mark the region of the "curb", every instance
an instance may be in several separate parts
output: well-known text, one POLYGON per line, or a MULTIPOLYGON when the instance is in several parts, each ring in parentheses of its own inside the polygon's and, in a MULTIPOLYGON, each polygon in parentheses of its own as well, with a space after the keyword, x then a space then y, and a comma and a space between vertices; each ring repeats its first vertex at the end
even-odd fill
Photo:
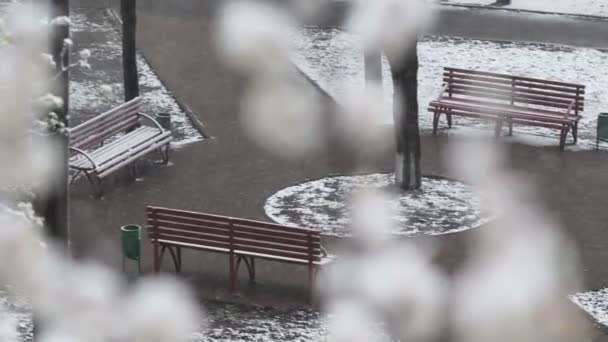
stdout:
POLYGON ((567 13, 559 12, 551 12, 535 10, 508 8, 500 6, 485 5, 463 4, 437 3, 434 3, 435 5, 453 7, 472 9, 500 10, 509 12, 522 13, 526 13, 546 15, 555 15, 574 18, 583 19, 591 19, 597 21, 608 21, 608 17, 592 15, 578 14, 567 13))
MULTIPOLYGON (((203 140, 212 139, 214 138, 208 133, 206 128, 202 122, 199 119, 196 113, 193 112, 190 108, 171 92, 170 95, 175 100, 179 107, 186 115, 192 124, 199 133, 203 138, 203 140)), ((122 20, 119 14, 111 7, 106 9, 110 17, 118 24, 122 25, 122 20)), ((150 65, 153 70, 155 69, 142 52, 137 49, 142 58, 150 65)), ((160 82, 165 88, 169 90, 169 89, 161 78, 157 76, 160 82)))

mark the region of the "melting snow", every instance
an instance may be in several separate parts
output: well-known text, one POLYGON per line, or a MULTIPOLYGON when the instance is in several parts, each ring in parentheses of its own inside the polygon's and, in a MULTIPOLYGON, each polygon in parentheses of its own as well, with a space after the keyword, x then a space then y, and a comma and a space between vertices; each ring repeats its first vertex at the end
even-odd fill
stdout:
MULTIPOLYGON (((419 42, 418 48, 420 62, 419 83, 420 125, 423 129, 432 128, 432 116, 427 111, 428 103, 439 95, 441 88, 442 67, 447 66, 519 75, 584 84, 586 88, 585 111, 579 125, 580 139, 578 148, 594 146, 597 114, 608 111, 608 68, 604 68, 608 61, 608 53, 596 49, 578 48, 540 44, 505 42, 494 42, 454 38, 429 37, 419 42)), ((292 38, 295 49, 292 59, 299 68, 339 103, 344 100, 346 92, 351 88, 364 87, 364 76, 361 43, 357 36, 335 29, 303 28, 292 38)), ((544 128, 521 126, 514 126, 514 136, 525 134, 553 139, 553 145, 558 145, 559 131, 544 128)), ((383 59, 383 77, 386 101, 391 105, 393 89, 388 62, 383 59)), ((493 130, 493 125, 481 121, 455 117, 455 126, 466 126, 493 130)), ((378 113, 378 123, 392 125, 392 113, 378 113)), ((439 127, 446 127, 443 117, 439 127)))
MULTIPOLYGON (((372 174, 368 175, 329 177, 289 187, 279 191, 266 201, 265 212, 271 219, 282 224, 314 228, 325 234, 339 236, 348 236, 349 216, 347 202, 352 193, 363 188, 372 188, 385 189, 393 194, 394 174, 372 174)), ((422 189, 393 195, 389 204, 397 225, 397 234, 411 236, 423 234, 430 235, 439 235, 457 232, 477 227, 488 221, 479 208, 481 203, 466 184, 442 178, 424 177, 422 189)))

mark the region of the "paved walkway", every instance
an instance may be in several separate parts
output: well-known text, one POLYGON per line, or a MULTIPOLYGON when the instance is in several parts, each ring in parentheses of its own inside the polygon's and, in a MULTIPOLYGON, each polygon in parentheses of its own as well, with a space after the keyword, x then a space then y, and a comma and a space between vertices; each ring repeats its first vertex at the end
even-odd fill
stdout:
MULTIPOLYGON (((144 167, 144 181, 131 183, 125 173, 106 182, 107 194, 103 200, 89 199, 85 181, 78 184, 72 190, 72 228, 75 251, 78 256, 95 257, 117 267, 120 263, 118 226, 128 223, 144 224, 144 206, 153 204, 264 220, 263 204, 266 198, 279 189, 308 180, 350 171, 348 163, 331 155, 295 163, 287 163, 272 157, 251 143, 241 131, 238 120, 238 104, 242 90, 242 80, 225 70, 214 54, 210 41, 210 3, 199 0, 174 0, 167 2, 147 0, 139 13, 139 48, 173 94, 196 112, 214 138, 184 147, 174 153, 171 167, 144 167)), ((582 253, 587 288, 599 288, 608 284, 608 268, 604 264, 608 257, 608 230, 603 228, 608 220, 608 213, 604 204, 608 194, 608 153, 591 151, 559 153, 556 148, 542 148, 514 145, 510 153, 512 166, 536 179, 547 207, 578 243, 582 253)), ((261 263, 259 273, 260 284, 256 288, 241 287, 245 296, 263 303, 303 303, 306 270, 272 263, 261 263)), ((198 284, 205 297, 226 298, 227 260, 225 256, 186 253, 186 275, 198 284)), ((456 269, 466 251, 464 241, 468 232, 434 238, 442 248, 437 261, 449 271, 456 269)), ((448 138, 423 136, 423 173, 450 176, 440 159, 448 138)), ((376 157, 374 171, 391 171, 393 167, 392 146, 376 157)), ((594 341, 608 341, 608 337, 594 330, 594 341)), ((145 269, 150 267, 150 251, 146 249, 145 269)), ((340 242, 328 238, 326 242, 330 249, 340 242)), ((331 108, 332 102, 327 99, 326 105, 331 108)))

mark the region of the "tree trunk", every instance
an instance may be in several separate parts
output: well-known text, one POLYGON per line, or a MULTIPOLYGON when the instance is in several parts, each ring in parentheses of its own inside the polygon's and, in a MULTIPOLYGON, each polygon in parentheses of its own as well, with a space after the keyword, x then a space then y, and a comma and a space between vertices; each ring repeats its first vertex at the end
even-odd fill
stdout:
POLYGON ((394 106, 393 110, 396 134, 396 160, 395 179, 398 186, 404 190, 411 190, 420 188, 421 184, 421 168, 420 161, 421 155, 420 136, 418 120, 417 77, 418 69, 417 40, 405 54, 396 59, 389 56, 389 62, 391 66, 391 72, 394 88, 394 106))
POLYGON ((137 22, 136 15, 136 0, 121 0, 121 8, 122 28, 123 34, 122 38, 123 56, 123 69, 124 89, 125 101, 128 101, 138 96, 139 96, 139 83, 136 59, 136 26, 137 22))
POLYGON ((382 56, 381 52, 373 52, 366 51, 364 54, 364 63, 365 77, 366 85, 369 85, 371 83, 382 84, 382 56))
MULTIPOLYGON (((64 134, 55 133, 52 137, 58 149, 56 162, 60 164, 56 179, 52 180, 47 197, 43 201, 41 215, 44 217, 49 236, 54 239, 56 243, 67 250, 69 248, 68 201, 68 137, 64 134)), ((56 110, 59 119, 68 127, 69 93, 69 71, 62 71, 62 65, 69 65, 69 52, 62 54, 64 46, 64 39, 69 38, 70 30, 69 25, 55 25, 51 43, 51 50, 59 75, 53 85, 52 94, 63 98, 63 108, 56 110)), ((69 16, 69 0, 51 0, 52 17, 63 16, 69 16)))

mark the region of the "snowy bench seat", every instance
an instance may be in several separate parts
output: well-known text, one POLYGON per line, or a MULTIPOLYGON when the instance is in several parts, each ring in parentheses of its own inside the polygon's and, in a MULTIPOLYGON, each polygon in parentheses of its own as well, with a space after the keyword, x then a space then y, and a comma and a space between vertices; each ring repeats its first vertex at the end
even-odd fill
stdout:
POLYGON ((433 113, 433 133, 436 135, 441 114, 446 114, 448 127, 452 127, 452 115, 465 117, 487 119, 496 121, 495 132, 498 138, 502 129, 503 124, 507 124, 511 136, 514 124, 536 126, 560 130, 560 149, 564 149, 568 132, 572 132, 574 143, 577 143, 578 123, 584 108, 585 85, 576 84, 532 78, 446 67, 443 73, 443 88, 438 98, 429 104, 428 111, 433 113))
POLYGON ((72 183, 80 173, 84 173, 97 195, 101 196, 102 192, 101 185, 101 179, 126 166, 131 165, 146 154, 156 150, 160 152, 164 162, 168 162, 169 154, 169 144, 172 139, 171 132, 163 129, 158 122, 149 116, 141 113, 141 98, 137 97, 89 120, 69 130, 70 146, 70 152, 69 167, 76 171, 72 178, 72 183), (148 120, 153 126, 142 125, 142 119, 148 120))
POLYGON ((236 291, 238 270, 242 262, 246 265, 250 281, 255 282, 255 259, 262 259, 305 266, 308 266, 308 302, 312 302, 314 282, 319 269, 333 259, 322 248, 320 231, 263 222, 153 206, 148 206, 146 212, 146 226, 153 249, 155 271, 159 272, 165 251, 169 250, 176 272, 180 272, 182 264, 181 249, 185 248, 217 253, 229 254, 229 287, 231 292, 236 291))

